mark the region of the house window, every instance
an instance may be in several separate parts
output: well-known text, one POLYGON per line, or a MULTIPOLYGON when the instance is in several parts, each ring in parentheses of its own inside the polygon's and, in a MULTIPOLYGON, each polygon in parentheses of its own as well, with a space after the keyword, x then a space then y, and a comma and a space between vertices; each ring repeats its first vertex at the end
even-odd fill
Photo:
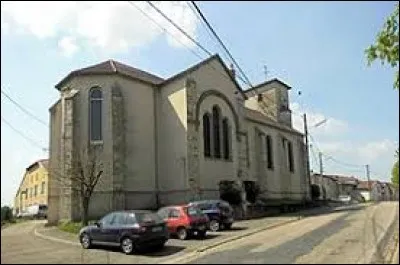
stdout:
POLYGON ((90 134, 90 140, 93 141, 102 141, 102 107, 103 97, 102 92, 99 88, 95 88, 90 90, 90 122, 89 126, 90 134))
POLYGON ((37 194, 38 186, 39 185, 35 185, 34 188, 34 196, 36 197, 38 193, 37 194))
POLYGON ((294 167, 293 152, 292 143, 290 142, 288 142, 288 154, 289 168, 290 172, 294 172, 294 167))
POLYGON ((273 150, 272 139, 270 135, 267 135, 266 138, 267 157, 267 168, 272 169, 273 169, 273 150))
POLYGON ((229 125, 228 120, 227 118, 224 118, 222 122, 223 145, 224 157, 225 160, 229 160, 230 158, 230 144, 231 134, 229 125))
POLYGON ((211 143, 210 124, 210 117, 208 113, 207 113, 203 115, 203 132, 204 150, 204 156, 206 157, 210 157, 211 155, 211 143))
POLYGON ((29 198, 28 197, 28 188, 26 188, 25 193, 25 199, 29 198))
POLYGON ((220 132, 220 111, 218 107, 216 106, 214 106, 212 110, 213 127, 214 153, 214 157, 219 158, 221 158, 221 151, 220 132))
POLYGON ((41 187, 41 194, 44 194, 45 190, 45 182, 42 182, 41 187))

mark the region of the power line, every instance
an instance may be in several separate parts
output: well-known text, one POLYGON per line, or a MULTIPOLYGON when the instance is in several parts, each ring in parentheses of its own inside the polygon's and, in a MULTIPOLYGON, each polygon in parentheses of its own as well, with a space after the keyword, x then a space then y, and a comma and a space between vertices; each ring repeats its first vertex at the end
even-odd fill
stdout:
POLYGON ((209 51, 198 42, 194 39, 173 21, 159 9, 153 4, 152 5, 151 1, 146 1, 149 5, 161 15, 172 24, 176 28, 189 39, 194 43, 201 49, 210 56, 212 56, 212 53, 209 51))
MULTIPOLYGON (((178 38, 171 33, 165 28, 161 25, 154 19, 150 16, 143 10, 133 2, 131 1, 126 1, 138 10, 145 16, 158 26, 162 31, 168 34, 181 44, 187 48, 190 51, 197 57, 202 60, 204 60, 204 58, 187 45, 184 43, 178 38)), ((210 64, 207 65, 216 71, 216 72, 220 74, 225 78, 230 80, 231 79, 224 74, 226 73, 223 73, 210 64)), ((243 79, 239 76, 237 77, 243 81, 243 79)))
POLYGON ((341 164, 345 166, 358 168, 363 167, 365 166, 361 165, 352 164, 344 162, 343 162, 337 159, 336 159, 330 155, 325 155, 325 156, 327 160, 331 160, 339 164, 341 164))
POLYGON ((43 147, 43 146, 34 140, 27 136, 23 133, 11 125, 11 123, 9 122, 1 116, 1 120, 7 125, 14 131, 28 141, 33 145, 39 148, 43 151, 48 151, 48 149, 43 147))
POLYGON ((227 54, 238 69, 246 80, 247 84, 251 86, 249 87, 253 87, 250 80, 249 79, 241 68, 227 48, 218 35, 205 17, 199 8, 194 1, 191 1, 192 4, 201 17, 217 40, 221 45, 227 54))
POLYGON ((21 110, 28 115, 33 118, 40 123, 48 127, 48 124, 37 117, 23 107, 14 100, 6 93, 2 90, 1 89, 1 93, 15 105, 21 110))

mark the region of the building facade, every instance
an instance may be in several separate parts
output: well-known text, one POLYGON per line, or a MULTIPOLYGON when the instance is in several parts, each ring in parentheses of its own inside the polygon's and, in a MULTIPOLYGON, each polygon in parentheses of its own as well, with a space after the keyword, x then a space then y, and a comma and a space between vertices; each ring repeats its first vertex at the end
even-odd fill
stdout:
POLYGON ((20 213, 25 211, 27 207, 34 205, 41 204, 48 205, 48 186, 49 180, 48 163, 48 159, 42 159, 35 162, 28 167, 27 167, 21 182, 14 199, 14 214, 16 215, 20 213))
MULTIPOLYGON (((268 200, 284 200, 302 201, 310 198, 309 178, 307 172, 307 157, 302 133, 292 128, 288 91, 291 87, 276 79, 260 84, 248 91, 243 91, 235 79, 234 70, 228 69, 219 56, 215 55, 168 79, 164 79, 112 60, 72 72, 56 86, 60 93, 60 99, 50 109, 51 128, 50 133, 50 173, 71 180, 70 174, 73 161, 81 150, 94 150, 101 164, 103 173, 92 197, 88 214, 98 217, 112 210, 155 208, 162 205, 181 203, 196 199, 219 198, 219 186, 221 182, 230 182, 238 184, 245 191, 246 184, 255 183, 260 187, 261 196, 268 200)), ((50 183, 48 222, 55 222, 61 219, 76 219, 79 215, 79 196, 70 185, 62 185, 54 178, 50 183)))
POLYGON ((320 196, 316 199, 323 200, 333 200, 331 201, 337 200, 340 194, 340 188, 339 184, 335 178, 331 176, 327 175, 313 174, 311 176, 311 184, 313 184, 318 185, 320 192, 320 196))

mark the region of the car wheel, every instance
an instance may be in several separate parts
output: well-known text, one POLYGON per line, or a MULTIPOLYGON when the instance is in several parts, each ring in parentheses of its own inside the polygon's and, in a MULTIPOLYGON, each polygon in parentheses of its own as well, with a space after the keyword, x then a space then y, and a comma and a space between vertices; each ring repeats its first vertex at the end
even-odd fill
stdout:
POLYGON ((85 249, 87 249, 91 248, 92 245, 91 240, 88 234, 87 233, 83 233, 81 236, 81 239, 80 239, 82 247, 85 249))
POLYGON ((121 243, 121 247, 122 251, 126 254, 131 254, 133 252, 134 248, 134 244, 131 238, 127 237, 126 237, 122 239, 121 243))
POLYGON ((186 240, 188 237, 188 233, 186 229, 182 227, 177 230, 177 235, 180 240, 186 240))
POLYGON ((211 231, 214 232, 218 231, 220 229, 220 225, 218 221, 216 220, 211 220, 209 226, 211 231))
POLYGON ((228 230, 231 229, 232 225, 232 223, 226 223, 224 226, 224 228, 228 230))

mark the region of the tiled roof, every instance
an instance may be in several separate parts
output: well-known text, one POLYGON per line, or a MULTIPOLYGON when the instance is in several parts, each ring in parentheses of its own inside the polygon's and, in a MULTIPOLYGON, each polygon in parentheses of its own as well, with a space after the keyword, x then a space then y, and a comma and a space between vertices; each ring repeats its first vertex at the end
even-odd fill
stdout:
POLYGON ((144 82, 156 85, 161 83, 165 80, 157 76, 136 68, 127 65, 113 60, 107 60, 107 61, 94 65, 84 68, 73 71, 69 74, 63 79, 55 86, 59 90, 63 84, 73 77, 81 75, 87 75, 108 74, 117 74, 128 77, 143 81, 144 82))

